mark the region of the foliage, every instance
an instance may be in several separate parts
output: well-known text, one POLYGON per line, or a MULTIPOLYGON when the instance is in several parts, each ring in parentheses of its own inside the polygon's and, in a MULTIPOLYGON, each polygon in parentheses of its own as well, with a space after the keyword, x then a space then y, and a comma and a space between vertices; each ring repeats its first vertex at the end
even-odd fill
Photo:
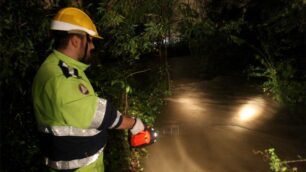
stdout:
POLYGON ((91 3, 87 4, 88 11, 91 11, 95 19, 96 19, 98 28, 102 28, 103 37, 105 37, 105 41, 100 47, 107 47, 102 49, 107 51, 113 58, 121 58, 125 62, 132 64, 135 60, 139 59, 141 54, 157 50, 153 43, 159 40, 158 39, 163 32, 163 25, 151 20, 147 21, 142 17, 148 15, 143 7, 144 3, 139 3, 132 1, 109 1, 105 0, 95 4, 91 3))
POLYGON ((269 63, 257 56, 261 63, 264 67, 250 67, 250 76, 261 77, 267 78, 262 87, 264 92, 265 92, 278 102, 289 105, 290 104, 306 103, 306 94, 304 90, 306 89, 306 82, 302 82, 296 81, 294 77, 296 73, 296 71, 288 61, 280 62, 275 65, 269 63))
MULTIPOLYGON (((288 166, 287 168, 286 164, 282 163, 278 156, 276 155, 275 150, 276 149, 270 148, 272 149, 265 150, 265 152, 269 158, 270 161, 269 166, 270 164, 270 168, 272 171, 279 172, 284 172, 288 170, 288 166)), ((292 171, 296 171, 296 169, 292 169, 292 171)))
POLYGON ((1 105, 1 171, 37 171, 41 166, 40 156, 35 122, 31 103, 31 86, 33 77, 40 61, 40 57, 45 56, 44 51, 50 47, 47 42, 46 33, 48 33, 49 24, 46 16, 48 11, 44 9, 44 4, 40 1, 29 1, 21 3, 11 1, 7 1, 1 4, 0 37, 1 42, 0 47, 1 54, 0 59, 1 66, 0 73, 0 81, 1 95, 0 94, 1 105))
POLYGON ((262 151, 257 151, 253 153, 258 154, 264 157, 264 159, 269 161, 269 166, 271 171, 276 172, 297 172, 298 170, 298 168, 297 167, 293 167, 288 164, 290 164, 296 163, 294 164, 301 163, 305 163, 306 161, 306 159, 302 159, 300 158, 296 160, 281 160, 277 154, 275 152, 275 148, 271 148, 264 150, 264 152, 262 151))

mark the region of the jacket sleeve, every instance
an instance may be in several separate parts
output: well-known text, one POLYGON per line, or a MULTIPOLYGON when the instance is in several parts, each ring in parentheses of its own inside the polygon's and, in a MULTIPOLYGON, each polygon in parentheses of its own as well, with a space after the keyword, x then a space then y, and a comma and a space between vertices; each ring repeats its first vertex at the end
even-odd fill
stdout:
POLYGON ((58 86, 57 98, 59 103, 58 105, 61 112, 60 113, 64 121, 69 125, 81 128, 92 128, 101 130, 109 128, 115 128, 119 126, 122 120, 121 113, 114 108, 106 99, 100 98, 96 96, 92 87, 90 83, 86 82, 81 79, 73 78, 63 78, 61 82, 58 86))

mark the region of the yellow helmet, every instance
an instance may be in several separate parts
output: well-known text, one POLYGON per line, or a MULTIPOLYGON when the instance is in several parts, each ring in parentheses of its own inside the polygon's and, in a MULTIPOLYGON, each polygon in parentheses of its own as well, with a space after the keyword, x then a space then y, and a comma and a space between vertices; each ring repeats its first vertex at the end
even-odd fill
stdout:
POLYGON ((77 33, 84 32, 88 34, 93 37, 101 39, 103 38, 98 34, 96 27, 88 15, 81 10, 77 8, 72 7, 68 7, 60 10, 57 14, 53 19, 51 23, 51 30, 67 31, 68 32, 73 33, 77 33))

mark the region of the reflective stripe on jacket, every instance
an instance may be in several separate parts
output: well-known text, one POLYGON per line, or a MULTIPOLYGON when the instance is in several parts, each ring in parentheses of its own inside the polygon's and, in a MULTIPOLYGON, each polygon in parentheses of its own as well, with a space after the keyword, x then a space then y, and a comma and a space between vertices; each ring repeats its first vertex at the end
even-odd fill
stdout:
MULTIPOLYGON (((97 97, 89 81, 84 72, 87 69, 88 65, 75 60, 55 50, 54 50, 43 63, 35 76, 32 89, 33 105, 42 143, 42 150, 46 157, 46 164, 55 169, 81 169, 90 166, 94 167, 93 163, 102 164, 96 160, 103 156, 103 149, 106 143, 107 135, 107 129, 111 128, 115 128, 119 126, 122 120, 121 113, 114 108, 107 100, 97 97)), ((95 171, 93 168, 87 171, 95 171)))

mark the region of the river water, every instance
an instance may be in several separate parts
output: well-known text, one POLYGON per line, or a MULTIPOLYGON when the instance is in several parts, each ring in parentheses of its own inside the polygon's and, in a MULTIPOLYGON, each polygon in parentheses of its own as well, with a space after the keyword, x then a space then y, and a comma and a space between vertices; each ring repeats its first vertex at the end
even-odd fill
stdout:
MULTIPOLYGON (((305 118, 299 118, 298 116, 306 116, 306 107, 298 107, 293 111, 289 111, 272 100, 261 92, 258 86, 250 84, 250 82, 237 76, 230 75, 217 77, 210 80, 200 80, 194 77, 194 68, 186 62, 186 58, 174 58, 171 63, 172 67, 172 95, 165 99, 167 103, 161 115, 157 120, 155 126, 159 132, 159 138, 158 142, 148 147, 148 156, 145 160, 145 172, 257 172, 262 172, 269 171, 269 164, 261 153, 266 149, 271 148, 275 148, 275 152, 283 159, 289 160, 306 159, 306 133, 305 118)), ((290 164, 298 167, 298 171, 306 171, 306 162, 290 164)))

